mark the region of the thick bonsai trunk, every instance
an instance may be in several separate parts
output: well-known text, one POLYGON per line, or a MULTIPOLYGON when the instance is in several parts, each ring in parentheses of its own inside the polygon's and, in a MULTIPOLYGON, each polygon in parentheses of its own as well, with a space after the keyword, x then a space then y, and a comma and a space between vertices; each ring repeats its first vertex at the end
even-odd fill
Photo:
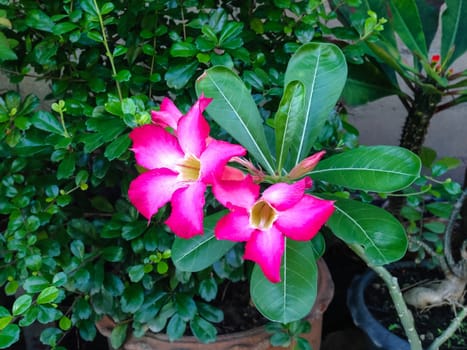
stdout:
MULTIPOLYGON (((441 96, 437 94, 429 94, 418 87, 414 94, 414 100, 409 109, 404 123, 399 145, 413 152, 420 156, 431 120, 435 113, 436 107, 441 100, 441 96)), ((392 214, 399 218, 400 211, 405 202, 405 197, 390 197, 387 208, 392 214)))
POLYGON ((438 94, 434 95, 428 94, 424 91, 418 89, 415 93, 415 99, 413 104, 409 110, 404 124, 400 141, 400 146, 408 149, 419 155, 425 140, 431 120, 436 110, 436 107, 442 98, 438 94))

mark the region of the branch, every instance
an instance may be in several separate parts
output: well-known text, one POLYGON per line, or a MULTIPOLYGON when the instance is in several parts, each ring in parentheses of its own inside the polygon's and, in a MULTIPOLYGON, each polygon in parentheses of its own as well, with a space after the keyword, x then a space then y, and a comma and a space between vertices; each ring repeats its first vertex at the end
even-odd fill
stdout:
MULTIPOLYGON (((451 271, 457 275, 454 267, 456 264, 453 257, 452 252, 451 246, 452 236, 454 225, 460 211, 463 203, 467 196, 467 188, 465 188, 460 196, 454 205, 447 225, 444 237, 444 255, 451 271)), ((457 276, 460 278, 462 276, 457 276)))
POLYGON ((460 312, 457 315, 451 322, 448 328, 446 328, 444 332, 434 340, 427 350, 435 350, 439 349, 440 346, 450 338, 451 338, 456 331, 456 330, 462 326, 462 321, 466 318, 467 314, 467 306, 464 306, 460 312))
POLYGON ((373 269, 384 282, 388 289, 399 318, 400 319, 406 335, 412 350, 423 350, 422 347, 420 338, 415 328, 413 315, 406 304, 399 286, 397 278, 391 275, 391 274, 384 266, 375 266, 368 260, 362 247, 357 244, 347 244, 371 269, 373 269))

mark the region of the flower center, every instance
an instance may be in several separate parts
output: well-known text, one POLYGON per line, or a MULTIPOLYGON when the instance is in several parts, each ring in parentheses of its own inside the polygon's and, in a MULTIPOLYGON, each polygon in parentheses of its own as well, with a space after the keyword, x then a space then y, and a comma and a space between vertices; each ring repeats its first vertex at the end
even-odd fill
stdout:
POLYGON ((200 174, 200 170, 201 164, 199 159, 192 155, 188 155, 178 166, 179 175, 182 181, 194 181, 198 180, 200 174))
POLYGON ((271 207, 269 203, 263 200, 259 200, 261 201, 256 202, 253 207, 250 214, 250 224, 254 227, 258 229, 265 230, 270 229, 272 225, 277 217, 277 213, 275 209, 271 207))

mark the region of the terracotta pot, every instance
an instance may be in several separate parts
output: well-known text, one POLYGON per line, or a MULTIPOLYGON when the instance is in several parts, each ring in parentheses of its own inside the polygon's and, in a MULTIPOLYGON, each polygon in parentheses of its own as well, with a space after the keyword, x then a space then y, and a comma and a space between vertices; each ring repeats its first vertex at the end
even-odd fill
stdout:
MULTIPOLYGON (((133 336, 129 338, 122 348, 125 350, 213 350, 218 349, 241 350, 253 349, 257 350, 276 349, 284 349, 280 348, 272 347, 269 342, 270 334, 265 331, 264 327, 259 327, 248 331, 234 333, 230 334, 218 335, 214 343, 205 344, 201 343, 194 337, 190 336, 184 337, 174 342, 170 342, 167 336, 163 334, 157 334, 149 332, 144 336, 139 338, 133 336)), ((308 340, 314 350, 319 350, 321 342, 322 322, 322 317, 333 297, 334 293, 334 285, 330 273, 324 260, 320 259, 318 262, 318 269, 319 273, 318 282, 318 291, 316 301, 310 313, 306 319, 311 323, 311 332, 301 335, 308 340)), ((100 333, 109 338, 115 324, 110 318, 105 317, 96 324, 100 333)))

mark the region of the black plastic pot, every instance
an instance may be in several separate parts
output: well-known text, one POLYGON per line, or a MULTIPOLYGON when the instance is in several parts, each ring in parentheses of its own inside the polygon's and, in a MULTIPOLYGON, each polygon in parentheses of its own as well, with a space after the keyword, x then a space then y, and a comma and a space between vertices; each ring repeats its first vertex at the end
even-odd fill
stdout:
POLYGON ((364 292, 367 286, 371 284, 378 277, 373 270, 369 270, 362 275, 356 276, 353 280, 349 288, 347 295, 347 305, 356 326, 362 329, 368 336, 374 347, 370 350, 410 350, 410 346, 407 340, 399 337, 391 332, 375 319, 367 308, 364 297, 364 292))

